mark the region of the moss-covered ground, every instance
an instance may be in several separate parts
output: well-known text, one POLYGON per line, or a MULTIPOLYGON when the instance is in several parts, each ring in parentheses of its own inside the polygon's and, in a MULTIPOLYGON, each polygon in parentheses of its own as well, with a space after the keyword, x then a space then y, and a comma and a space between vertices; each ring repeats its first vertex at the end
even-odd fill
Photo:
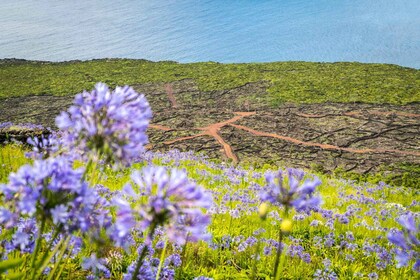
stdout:
POLYGON ((339 102, 386 103, 395 104, 406 104, 420 101, 420 70, 391 65, 377 64, 348 63, 278 62, 269 63, 225 64, 210 62, 183 64, 169 61, 155 62, 140 60, 118 59, 100 59, 102 60, 62 62, 58 63, 9 60, 0 60, 0 98, 33 95, 51 94, 56 95, 72 95, 86 89, 91 89, 99 80, 112 86, 127 84, 138 84, 162 82, 170 82, 186 79, 193 79, 198 85, 200 91, 231 89, 252 82, 265 81, 269 82, 268 95, 264 97, 266 103, 275 106, 285 102, 306 103, 339 102))

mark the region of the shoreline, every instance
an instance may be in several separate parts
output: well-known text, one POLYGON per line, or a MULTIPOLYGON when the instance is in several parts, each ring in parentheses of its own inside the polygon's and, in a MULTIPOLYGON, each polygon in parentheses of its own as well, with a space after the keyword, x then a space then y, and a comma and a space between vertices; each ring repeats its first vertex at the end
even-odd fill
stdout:
POLYGON ((350 61, 316 61, 294 60, 271 61, 251 62, 231 62, 205 61, 183 62, 172 60, 153 60, 138 58, 123 58, 113 57, 115 58, 107 57, 100 58, 82 59, 60 60, 55 61, 43 60, 21 58, 7 57, 5 58, 0 58, 0 64, 5 64, 9 63, 13 64, 28 63, 55 64, 67 64, 84 62, 101 61, 135 61, 153 63, 162 63, 162 62, 178 64, 186 64, 209 63, 227 65, 261 64, 284 63, 303 63, 326 64, 355 64, 378 65, 384 65, 395 66, 409 69, 420 70, 420 66, 419 68, 392 63, 380 62, 372 62, 350 61))

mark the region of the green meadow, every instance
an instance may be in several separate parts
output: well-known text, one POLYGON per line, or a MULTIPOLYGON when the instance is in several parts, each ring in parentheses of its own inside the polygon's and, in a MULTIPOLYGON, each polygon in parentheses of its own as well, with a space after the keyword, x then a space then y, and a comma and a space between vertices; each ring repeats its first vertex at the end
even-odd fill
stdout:
POLYGON ((167 61, 157 62, 142 60, 116 59, 103 59, 99 60, 62 62, 58 63, 25 61, 0 61, 0 98, 20 96, 49 94, 56 95, 72 95, 90 88, 99 81, 106 83, 110 86, 159 82, 168 82, 186 79, 194 79, 201 91, 208 91, 234 88, 251 82, 266 81, 270 82, 266 104, 272 106, 287 102, 298 103, 347 102, 406 104, 420 101, 420 71, 416 69, 384 64, 370 64, 351 62, 327 63, 298 62, 249 63, 243 64, 223 64, 211 62, 195 63, 179 63, 167 61))
MULTIPOLYGON (((292 222, 292 230, 282 239, 286 247, 280 261, 281 279, 415 279, 419 275, 409 267, 396 268, 393 251, 396 247, 387 241, 387 232, 393 228, 401 228, 395 219, 406 212, 415 213, 420 210, 420 192, 411 188, 393 187, 383 184, 358 183, 330 177, 308 171, 307 178, 318 176, 322 182, 316 192, 322 199, 321 207, 325 212, 299 213, 293 210, 288 215, 292 222), (348 221, 340 219, 344 215, 348 217, 348 221)), ((163 258, 179 252, 183 264, 175 269, 176 279, 192 279, 200 275, 216 279, 271 279, 276 251, 275 243, 277 239, 281 221, 285 219, 284 208, 271 205, 268 209, 266 219, 262 219, 258 213, 259 201, 259 192, 265 185, 264 174, 269 171, 275 171, 276 167, 268 165, 257 168, 250 166, 242 166, 234 167, 196 157, 191 153, 182 154, 170 152, 165 154, 150 153, 146 161, 136 163, 130 168, 116 172, 105 166, 100 166, 93 176, 93 180, 113 191, 120 191, 129 180, 129 175, 133 170, 137 170, 150 163, 186 170, 190 179, 202 186, 213 195, 214 207, 210 209, 211 223, 208 229, 212 237, 210 242, 187 243, 182 249, 174 245, 164 249, 154 249, 153 258, 163 258)), ((75 256, 62 262, 62 272, 59 279, 83 279, 88 273, 81 269, 82 257, 98 251, 107 260, 106 266, 111 272, 111 279, 121 279, 129 264, 136 260, 136 255, 111 246, 110 244, 94 245, 85 244, 85 248, 75 256)), ((19 145, 12 144, 0 147, 1 182, 6 182, 8 173, 15 171, 22 165, 30 161, 23 156, 28 149, 19 145)), ((163 240, 164 236, 157 236, 154 241, 154 245, 163 240)), ((9 238, 3 233, 2 238, 9 238)))

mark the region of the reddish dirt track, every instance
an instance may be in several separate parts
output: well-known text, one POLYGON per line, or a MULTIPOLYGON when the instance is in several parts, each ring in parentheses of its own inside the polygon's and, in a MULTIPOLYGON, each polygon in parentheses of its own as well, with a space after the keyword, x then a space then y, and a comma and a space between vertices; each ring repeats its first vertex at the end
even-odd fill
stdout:
POLYGON ((316 143, 312 142, 307 142, 286 136, 283 136, 272 133, 260 132, 244 126, 232 124, 229 125, 239 129, 247 131, 257 136, 266 137, 270 137, 279 139, 291 142, 298 145, 308 146, 312 147, 316 147, 327 150, 331 150, 344 151, 352 153, 357 153, 361 154, 366 153, 395 153, 405 155, 409 155, 420 156, 420 152, 402 151, 398 150, 378 149, 357 149, 341 147, 327 144, 316 143))
MULTIPOLYGON (((164 142, 165 145, 170 145, 177 142, 182 141, 188 140, 203 136, 210 136, 214 138, 222 147, 226 156, 236 163, 238 162, 238 158, 234 153, 231 146, 223 139, 219 133, 220 129, 241 119, 245 117, 250 116, 255 114, 255 112, 234 112, 235 116, 232 118, 222 122, 215 123, 205 127, 196 129, 201 130, 204 132, 189 136, 177 138, 169 141, 164 142)), ((162 127, 155 126, 154 128, 168 131, 172 129, 168 128, 162 129, 162 127)))

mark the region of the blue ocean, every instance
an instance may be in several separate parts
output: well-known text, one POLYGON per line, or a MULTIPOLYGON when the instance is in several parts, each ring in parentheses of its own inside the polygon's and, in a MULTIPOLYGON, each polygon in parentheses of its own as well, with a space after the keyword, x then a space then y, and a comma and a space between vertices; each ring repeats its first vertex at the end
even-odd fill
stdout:
POLYGON ((315 61, 323 62, 352 61, 396 64, 420 69, 420 0, 247 0, 150 0, 146 1, 136 0, 0 0, 0 58, 18 58, 57 61, 113 57, 146 59, 155 61, 168 60, 183 62, 213 61, 222 62, 315 61))

